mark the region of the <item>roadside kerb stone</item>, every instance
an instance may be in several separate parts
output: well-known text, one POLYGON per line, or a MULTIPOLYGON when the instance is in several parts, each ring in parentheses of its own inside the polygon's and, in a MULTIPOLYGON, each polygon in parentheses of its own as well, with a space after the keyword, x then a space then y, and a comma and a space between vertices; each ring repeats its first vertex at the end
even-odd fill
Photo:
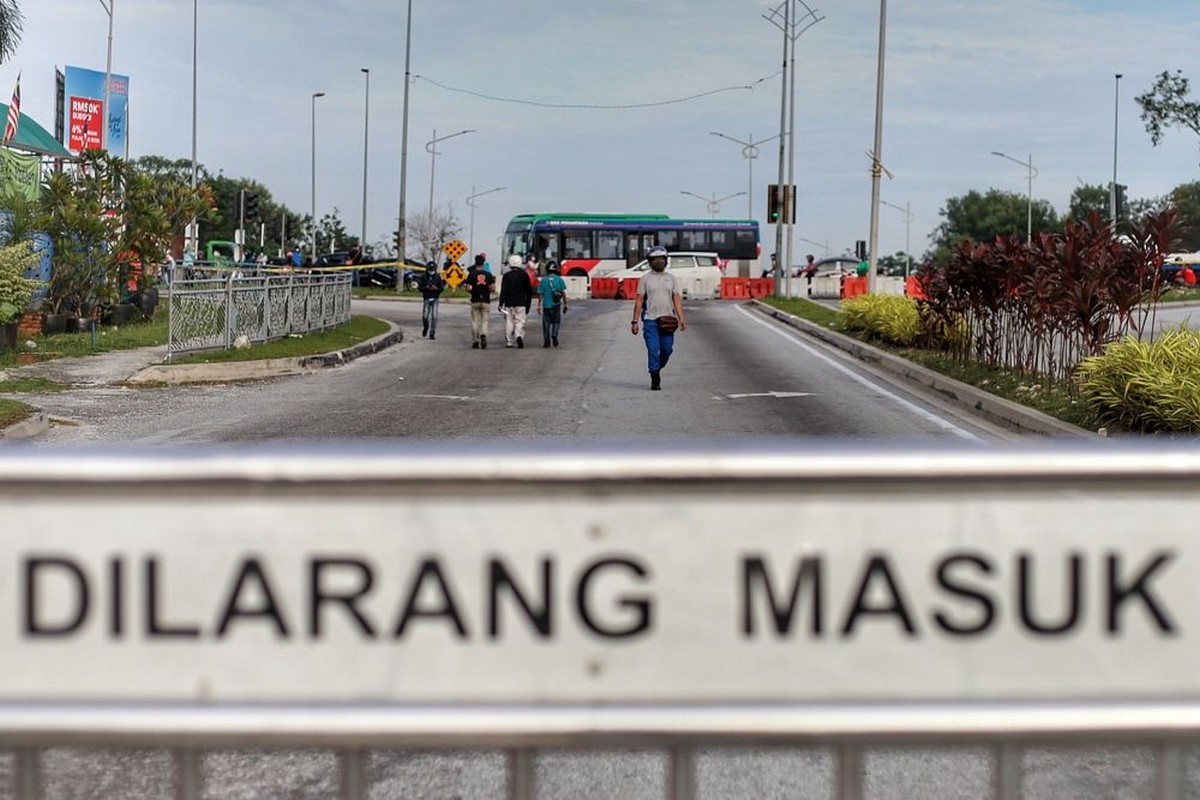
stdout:
POLYGON ((49 419, 43 411, 35 410, 30 416, 18 422, 0 428, 0 439, 20 439, 31 438, 39 435, 49 428, 49 419))
POLYGON ((748 302, 757 311, 804 332, 857 358, 881 370, 934 393, 957 406, 990 422, 1018 431, 1052 437, 1097 438, 1098 434, 1067 423, 1035 410, 958 381, 860 341, 787 313, 756 300, 748 302))

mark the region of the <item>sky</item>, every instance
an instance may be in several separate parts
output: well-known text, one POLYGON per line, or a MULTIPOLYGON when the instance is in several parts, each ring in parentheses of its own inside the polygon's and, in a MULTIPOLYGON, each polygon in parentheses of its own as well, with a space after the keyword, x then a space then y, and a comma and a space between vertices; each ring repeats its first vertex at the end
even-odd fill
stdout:
MULTIPOLYGON (((779 0, 509 0, 412 0, 411 73, 406 197, 409 214, 429 207, 432 171, 434 204, 455 212, 474 251, 497 251, 506 222, 515 214, 548 211, 665 213, 679 217, 709 217, 707 199, 721 199, 719 217, 765 217, 766 186, 778 179, 779 141, 768 141, 749 164, 738 145, 711 132, 758 143, 780 133, 783 34, 764 17, 779 0), (440 140, 434 160, 425 144, 468 128, 475 132, 440 140)), ((1033 195, 1065 213, 1073 188, 1112 180, 1115 144, 1118 178, 1132 198, 1156 197, 1200 177, 1200 136, 1172 127, 1159 147, 1152 146, 1134 97, 1147 91, 1160 71, 1182 69, 1200 97, 1200 16, 1195 0, 891 0, 887 8, 881 158, 894 177, 882 181, 878 252, 924 252, 948 198, 991 188, 1025 195, 1029 170, 992 152, 1034 164, 1033 195)), ((113 0, 112 71, 130 77, 130 154, 191 159, 193 35, 197 43, 197 158, 210 172, 258 180, 295 212, 309 212, 315 173, 317 216, 337 209, 350 233, 363 227, 364 128, 366 124, 367 242, 391 240, 399 211, 407 4, 399 0, 196 0, 174 0, 113 0)), ((869 234, 880 15, 880 0, 809 0, 821 19, 796 40, 794 171, 798 194, 794 257, 844 253, 869 234)), ((22 110, 53 131, 55 67, 105 68, 109 16, 101 0, 23 0, 24 32, 16 55, 0 67, 0 94, 5 96, 21 72, 22 110)), ((774 228, 763 224, 764 258, 774 249, 774 228)))

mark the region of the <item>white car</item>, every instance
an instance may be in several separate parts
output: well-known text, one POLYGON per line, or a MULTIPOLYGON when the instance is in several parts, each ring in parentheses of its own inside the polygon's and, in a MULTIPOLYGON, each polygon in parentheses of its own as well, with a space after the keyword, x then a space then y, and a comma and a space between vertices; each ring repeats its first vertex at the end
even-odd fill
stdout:
MULTIPOLYGON (((709 252, 671 252, 668 256, 667 270, 678 279, 684 296, 719 296, 720 282, 724 272, 722 262, 717 253, 709 252)), ((650 271, 648 260, 643 260, 631 268, 610 273, 602 277, 615 278, 622 282, 629 278, 640 278, 650 271)), ((626 296, 622 287, 618 292, 618 296, 626 296)))

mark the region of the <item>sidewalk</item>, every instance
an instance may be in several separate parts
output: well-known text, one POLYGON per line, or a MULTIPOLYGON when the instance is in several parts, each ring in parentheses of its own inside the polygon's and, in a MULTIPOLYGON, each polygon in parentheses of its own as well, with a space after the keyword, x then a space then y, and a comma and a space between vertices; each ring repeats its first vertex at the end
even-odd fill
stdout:
MULTIPOLYGON (((232 382, 306 373, 322 368, 340 365, 398 343, 404 339, 399 326, 391 322, 389 332, 345 349, 328 353, 300 357, 200 364, 165 364, 167 349, 165 345, 128 350, 109 351, 89 356, 55 359, 0 371, 0 379, 40 378, 79 388, 121 384, 143 385, 232 382)), ((39 412, 25 420, 0 430, 0 438, 24 438, 40 434, 48 425, 45 415, 39 412)))

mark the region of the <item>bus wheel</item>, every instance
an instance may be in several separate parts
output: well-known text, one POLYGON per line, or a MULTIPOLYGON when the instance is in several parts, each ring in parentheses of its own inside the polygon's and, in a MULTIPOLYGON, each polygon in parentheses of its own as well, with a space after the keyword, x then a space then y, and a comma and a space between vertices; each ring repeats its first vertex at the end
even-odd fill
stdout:
POLYGON ((580 268, 575 268, 568 271, 567 275, 570 277, 587 277, 587 272, 580 268))

